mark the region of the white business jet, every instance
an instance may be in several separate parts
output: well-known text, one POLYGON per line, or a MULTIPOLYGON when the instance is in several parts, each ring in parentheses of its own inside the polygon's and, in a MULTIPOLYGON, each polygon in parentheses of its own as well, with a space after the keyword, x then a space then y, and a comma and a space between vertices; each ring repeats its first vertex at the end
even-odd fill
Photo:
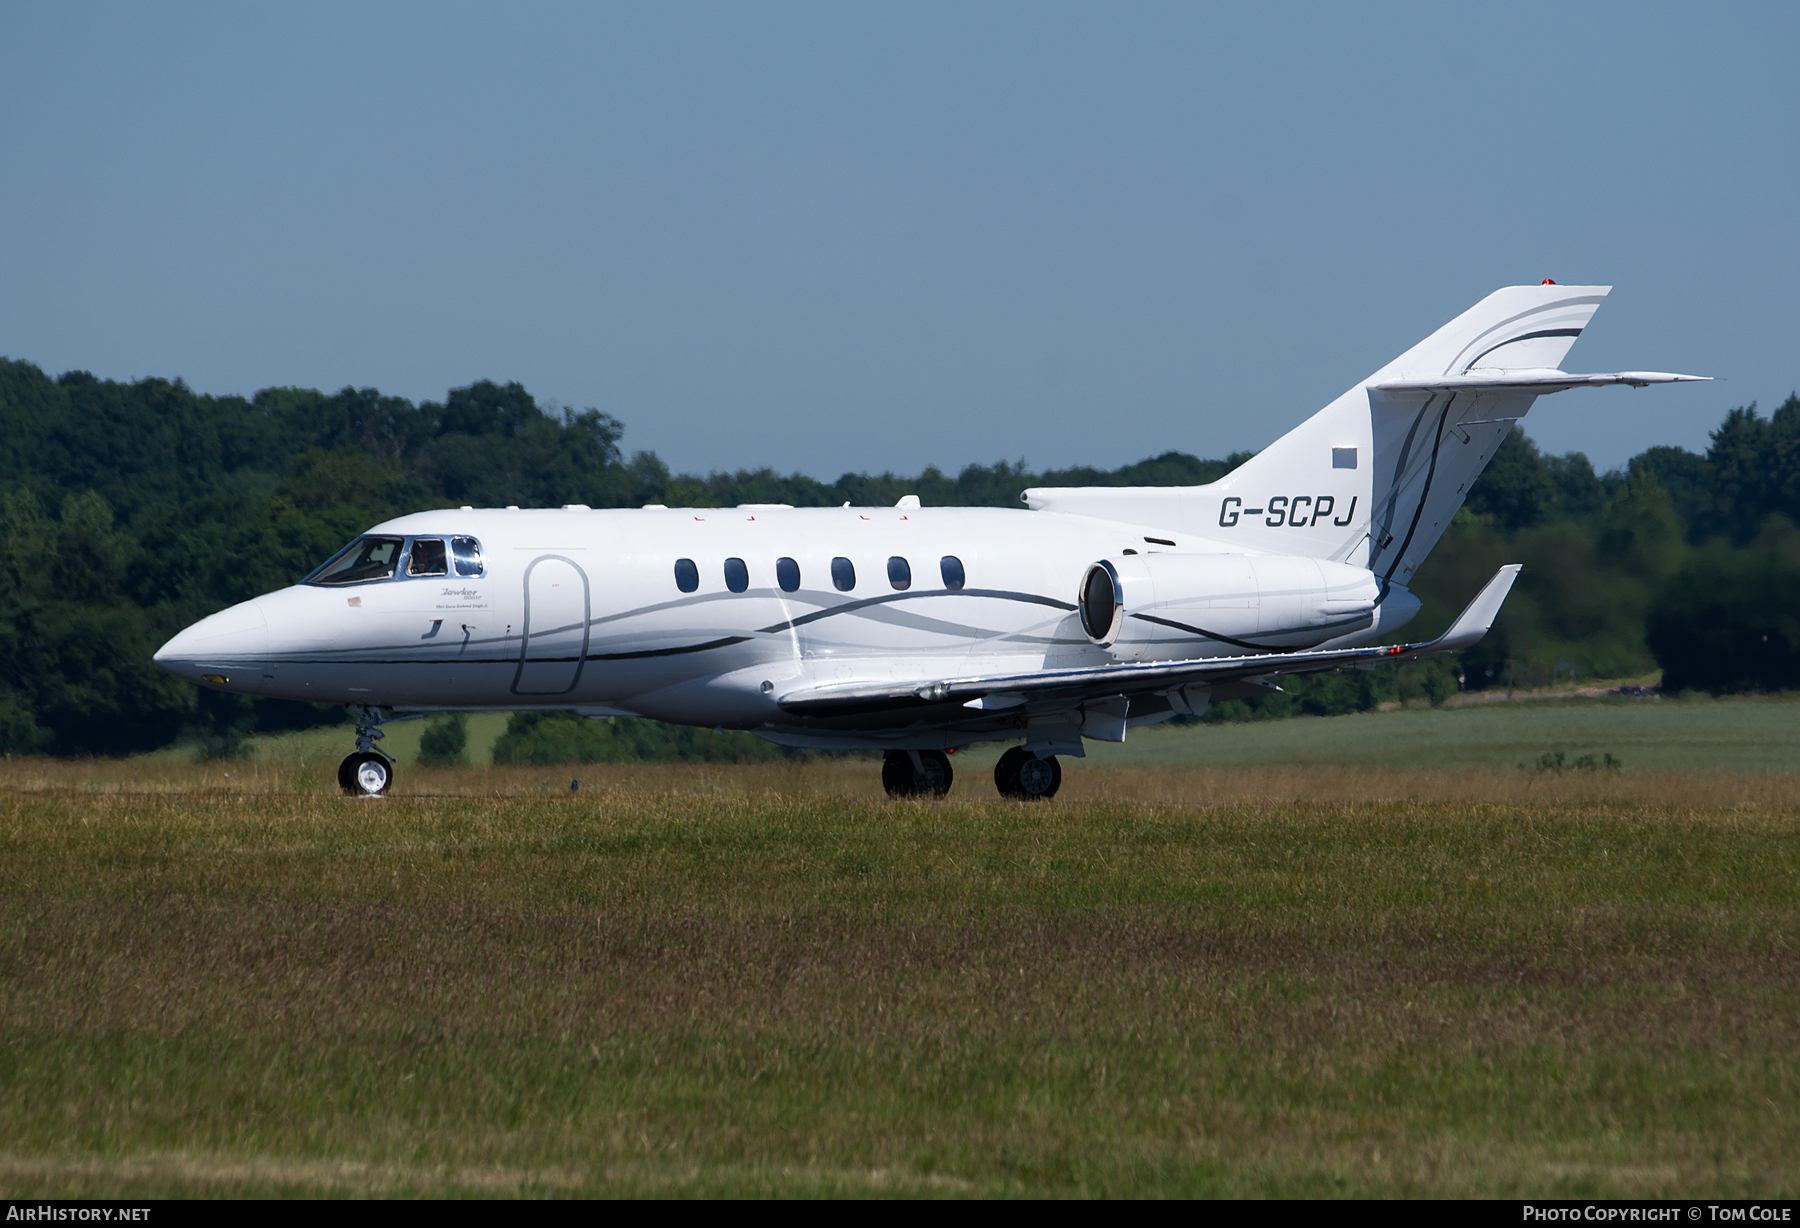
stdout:
POLYGON ((175 636, 154 659, 177 676, 224 691, 352 706, 358 742, 338 773, 347 793, 380 794, 392 784, 393 763, 376 748, 383 721, 434 711, 549 709, 747 730, 785 746, 885 750, 882 783, 894 795, 943 795, 952 785, 951 752, 980 742, 1015 741, 994 772, 1002 796, 1048 799, 1061 783, 1060 756, 1082 757, 1084 740, 1123 741, 1129 729, 1204 710, 1209 702, 1274 690, 1281 675, 1361 668, 1460 650, 1483 638, 1520 568, 1502 567, 1443 636, 1422 644, 1364 647, 1412 619, 1421 604, 1406 587, 1505 436, 1540 395, 1580 387, 1671 383, 1702 378, 1657 372, 1570 375, 1558 366, 1610 289, 1546 284, 1497 290, 1217 482, 1195 487, 1043 488, 1022 492, 1027 510, 922 507, 912 495, 891 507, 794 508, 470 509, 419 512, 377 525, 296 585, 214 614, 175 636))

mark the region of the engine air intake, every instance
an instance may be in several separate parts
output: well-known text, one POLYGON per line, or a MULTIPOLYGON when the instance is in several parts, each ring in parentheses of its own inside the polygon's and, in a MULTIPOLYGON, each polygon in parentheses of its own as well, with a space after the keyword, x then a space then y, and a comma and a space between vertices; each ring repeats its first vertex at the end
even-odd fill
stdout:
POLYGON ((1083 628, 1090 639, 1098 644, 1109 645, 1116 639, 1123 617, 1123 587, 1117 571, 1110 562, 1102 560, 1089 568, 1081 585, 1079 607, 1083 628))

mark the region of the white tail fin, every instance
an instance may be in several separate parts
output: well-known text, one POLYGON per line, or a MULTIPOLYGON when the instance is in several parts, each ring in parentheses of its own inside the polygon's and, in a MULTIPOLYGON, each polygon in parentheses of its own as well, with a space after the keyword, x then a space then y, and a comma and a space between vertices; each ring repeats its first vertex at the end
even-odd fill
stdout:
POLYGON ((1376 391, 1372 385, 1466 375, 1474 371, 1555 370, 1611 288, 1543 285, 1506 287, 1490 295, 1369 377, 1215 485, 1221 506, 1235 498, 1231 509, 1262 507, 1262 516, 1225 512, 1213 527, 1255 548, 1313 555, 1368 567, 1384 579, 1405 584, 1433 546, 1506 435, 1531 407, 1539 393, 1519 388, 1449 391, 1410 388, 1376 391))
POLYGON ((1372 569, 1385 580, 1405 584, 1429 552, 1504 438, 1540 395, 1583 385, 1660 383, 1692 378, 1645 371, 1599 376, 1565 374, 1557 367, 1611 288, 1546 284, 1499 289, 1367 378, 1226 477, 1207 486, 1180 488, 1063 488, 1026 491, 1030 507, 1167 527, 1232 547, 1334 560, 1372 569))

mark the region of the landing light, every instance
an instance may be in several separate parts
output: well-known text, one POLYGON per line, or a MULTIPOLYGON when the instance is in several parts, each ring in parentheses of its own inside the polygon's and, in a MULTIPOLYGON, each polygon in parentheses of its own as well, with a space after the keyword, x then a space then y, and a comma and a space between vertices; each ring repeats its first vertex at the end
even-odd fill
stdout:
POLYGON ((218 685, 226 684, 230 681, 227 676, 219 674, 209 674, 202 675, 202 680, 206 682, 218 685))

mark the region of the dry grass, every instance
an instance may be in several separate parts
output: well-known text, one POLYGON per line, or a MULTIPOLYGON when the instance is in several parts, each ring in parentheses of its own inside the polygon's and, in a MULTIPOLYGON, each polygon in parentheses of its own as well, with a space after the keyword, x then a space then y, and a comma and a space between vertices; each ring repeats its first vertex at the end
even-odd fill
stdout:
MULTIPOLYGON (((1065 761, 1064 784, 1058 802, 1126 802, 1151 805, 1210 805, 1291 802, 1417 802, 1685 806, 1706 808, 1783 807, 1800 802, 1800 774, 1781 772, 1608 771, 1457 768, 1202 766, 1065 761)), ((878 759, 849 758, 754 765, 659 763, 433 768, 402 765, 388 801, 463 798, 547 798, 569 795, 571 779, 580 781, 574 800, 695 797, 750 800, 881 800, 878 759)), ((304 761, 271 758, 191 764, 167 760, 67 760, 9 757, 0 763, 0 794, 60 793, 182 796, 308 794, 335 798, 335 768, 343 748, 334 745, 304 761)), ((957 778, 952 800, 977 803, 992 795, 991 771, 999 749, 984 748, 954 756, 957 778)))
POLYGON ((519 768, 404 775, 414 795, 357 803, 303 785, 306 766, 218 768, 8 761, 0 770, 0 1173, 12 1194, 1277 1194, 1792 1195, 1800 1098, 1800 826, 1792 776, 1071 768, 1058 802, 1037 808, 989 800, 972 761, 950 803, 888 803, 863 762, 751 768, 585 767, 575 796, 564 773, 519 768))

